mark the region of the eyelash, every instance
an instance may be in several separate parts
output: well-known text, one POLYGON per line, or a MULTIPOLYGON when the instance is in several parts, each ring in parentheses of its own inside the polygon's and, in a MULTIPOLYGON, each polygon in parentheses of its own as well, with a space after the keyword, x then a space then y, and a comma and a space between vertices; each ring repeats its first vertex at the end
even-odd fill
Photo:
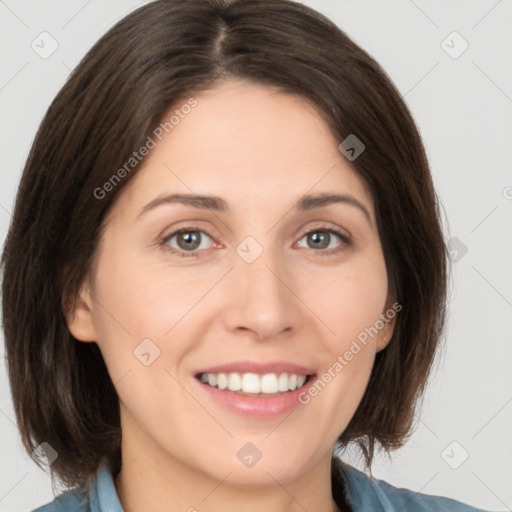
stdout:
MULTIPOLYGON (((324 249, 309 249, 322 256, 329 256, 342 250, 347 247, 352 246, 352 240, 348 235, 334 228, 330 227, 329 228, 320 226, 305 232, 299 240, 312 233, 317 233, 319 232, 333 234, 339 237, 341 244, 338 248, 328 250, 324 249)), ((201 250, 187 251, 176 250, 168 245, 168 241, 180 233, 199 232, 205 234, 213 241, 213 237, 198 227, 192 226, 176 230, 162 238, 160 244, 164 250, 172 254, 182 257, 199 257, 201 250)))

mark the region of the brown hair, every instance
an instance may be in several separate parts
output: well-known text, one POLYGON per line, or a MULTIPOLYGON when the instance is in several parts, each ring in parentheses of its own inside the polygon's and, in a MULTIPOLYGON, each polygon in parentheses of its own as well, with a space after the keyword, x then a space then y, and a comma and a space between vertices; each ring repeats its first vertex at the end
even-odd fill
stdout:
POLYGON ((20 183, 12 221, 3 252, 3 318, 9 375, 15 409, 24 445, 29 452, 45 441, 59 453, 51 472, 69 487, 86 482, 106 456, 112 468, 119 468, 121 435, 118 397, 96 343, 79 343, 69 332, 63 312, 67 299, 75 297, 93 262, 107 212, 138 169, 134 169, 101 200, 93 194, 142 146, 174 101, 210 88, 221 79, 233 77, 268 86, 309 99, 340 142, 353 133, 366 145, 366 150, 351 164, 372 192, 390 285, 390 295, 404 307, 397 316, 393 338, 386 349, 378 353, 366 392, 351 422, 338 440, 342 447, 355 440, 362 449, 369 467, 377 441, 386 451, 401 446, 412 428, 415 407, 423 392, 443 330, 445 318, 447 259, 439 218, 439 209, 421 138, 406 105, 382 68, 331 21, 304 5, 286 0, 161 0, 143 6, 121 20, 101 38, 78 65, 49 108, 35 138, 20 183))

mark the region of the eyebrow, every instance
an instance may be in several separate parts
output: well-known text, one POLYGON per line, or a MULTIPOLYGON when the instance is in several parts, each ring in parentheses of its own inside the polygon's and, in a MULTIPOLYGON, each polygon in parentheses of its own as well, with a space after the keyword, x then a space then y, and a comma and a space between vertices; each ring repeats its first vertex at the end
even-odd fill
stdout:
MULTIPOLYGON (((149 211, 165 204, 181 204, 194 207, 200 209, 210 210, 218 212, 229 212, 229 205, 220 197, 216 196, 208 196, 192 194, 168 194, 159 196, 144 206, 138 216, 137 219, 149 211)), ((307 194, 301 197, 291 208, 300 211, 305 211, 326 206, 333 204, 345 204, 353 206, 360 210, 371 224, 371 216, 368 210, 361 202, 351 195, 345 194, 319 193, 317 194, 307 194)))

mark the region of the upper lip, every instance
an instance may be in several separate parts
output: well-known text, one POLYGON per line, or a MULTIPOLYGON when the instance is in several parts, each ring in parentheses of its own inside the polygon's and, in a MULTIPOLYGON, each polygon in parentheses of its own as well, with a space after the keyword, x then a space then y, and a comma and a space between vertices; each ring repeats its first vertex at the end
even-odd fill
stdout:
POLYGON ((265 362, 267 363, 252 361, 239 361, 203 368, 196 372, 196 375, 212 373, 212 374, 225 373, 253 373, 262 375, 270 373, 286 373, 302 375, 314 375, 315 371, 309 368, 293 363, 282 361, 265 362))

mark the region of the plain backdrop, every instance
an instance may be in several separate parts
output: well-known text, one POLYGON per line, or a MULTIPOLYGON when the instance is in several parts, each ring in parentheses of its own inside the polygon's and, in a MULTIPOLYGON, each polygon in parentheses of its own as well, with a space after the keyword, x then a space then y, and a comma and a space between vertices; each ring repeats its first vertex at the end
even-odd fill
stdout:
MULTIPOLYGON (((426 493, 449 496, 479 507, 496 510, 512 509, 512 101, 512 0, 447 1, 408 0, 380 1, 310 0, 303 2, 327 15, 382 64, 405 98, 422 133, 446 219, 446 231, 454 262, 449 326, 444 350, 417 416, 417 429, 406 446, 391 457, 378 456, 372 474, 395 485, 426 493)), ((0 0, 0 240, 5 240, 20 175, 32 141, 44 113, 73 68, 98 38, 119 19, 142 3, 131 0, 66 0, 56 1, 0 0)), ((0 367, 0 511, 11 512, 27 511, 53 499, 50 479, 22 449, 14 415, 4 363, 0 367)), ((353 453, 343 455, 357 466, 362 461, 353 453)))

